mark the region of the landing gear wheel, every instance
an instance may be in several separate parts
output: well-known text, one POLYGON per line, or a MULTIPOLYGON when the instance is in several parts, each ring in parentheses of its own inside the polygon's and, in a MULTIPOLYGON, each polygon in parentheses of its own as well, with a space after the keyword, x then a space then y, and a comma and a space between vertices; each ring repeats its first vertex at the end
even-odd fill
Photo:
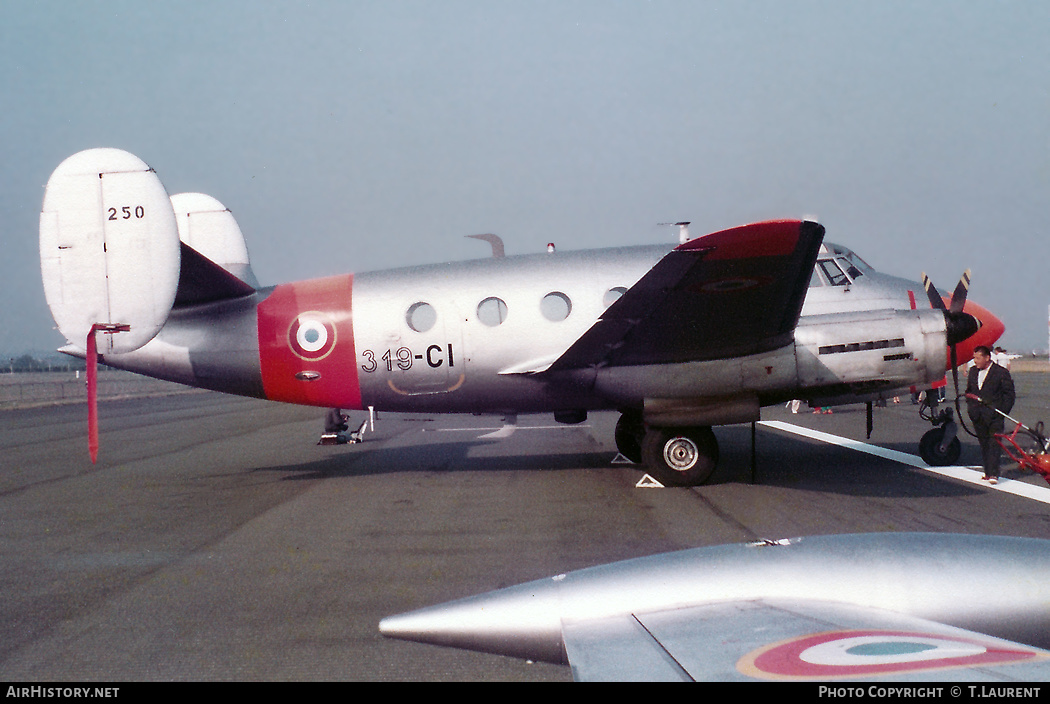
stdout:
POLYGON ((641 415, 641 413, 629 411, 622 414, 616 425, 614 435, 615 443, 619 453, 635 464, 642 462, 642 444, 645 434, 645 430, 641 415))
POLYGON ((693 486, 702 484, 709 479, 717 464, 719 453, 717 441, 710 427, 690 428, 652 428, 646 433, 642 445, 642 458, 649 472, 665 486, 693 486))
POLYGON ((961 444, 958 438, 953 438, 943 452, 938 451, 944 437, 945 429, 941 427, 930 430, 920 438, 919 449, 920 456, 930 466, 946 466, 955 464, 959 459, 961 452, 961 444))

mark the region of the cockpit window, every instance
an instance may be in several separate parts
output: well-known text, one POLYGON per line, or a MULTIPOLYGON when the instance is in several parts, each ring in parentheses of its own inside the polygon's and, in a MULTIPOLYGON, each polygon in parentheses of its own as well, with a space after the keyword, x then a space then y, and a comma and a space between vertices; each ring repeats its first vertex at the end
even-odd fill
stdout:
POLYGON ((868 274, 874 272, 874 269, 865 261, 860 257, 851 251, 848 254, 849 261, 859 268, 863 273, 868 274))
POLYGON ((844 286, 849 285, 851 281, 838 265, 835 260, 831 259, 818 261, 818 265, 832 286, 844 286))
POLYGON ((820 255, 826 258, 835 258, 839 261, 839 266, 850 278, 855 279, 859 276, 874 273, 874 269, 853 251, 843 246, 829 243, 825 243, 821 246, 820 255))
POLYGON ((819 272, 819 267, 815 267, 809 284, 811 288, 816 287, 820 287, 825 285, 825 283, 819 272))
POLYGON ((863 275, 863 271, 846 258, 838 258, 837 262, 840 268, 846 272, 850 279, 854 280, 863 275))

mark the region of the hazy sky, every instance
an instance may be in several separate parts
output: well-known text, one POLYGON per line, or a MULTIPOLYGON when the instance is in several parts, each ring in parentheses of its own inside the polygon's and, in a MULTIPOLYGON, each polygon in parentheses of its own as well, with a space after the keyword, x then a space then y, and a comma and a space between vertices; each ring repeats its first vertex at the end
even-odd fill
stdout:
POLYGON ((110 146, 133 151, 156 170, 170 193, 202 190, 231 208, 246 235, 255 273, 264 284, 410 264, 488 256, 487 246, 463 235, 496 231, 511 254, 541 251, 548 240, 568 249, 673 241, 677 233, 656 223, 691 219, 693 235, 772 217, 818 216, 830 240, 851 247, 878 269, 917 280, 924 269, 948 293, 968 266, 973 270, 972 296, 1006 322, 1005 347, 1046 349, 1050 275, 1050 3, 954 1, 773 2, 463 0, 336 2, 96 2, 0 0, 0 207, 4 253, 0 261, 0 354, 53 349, 63 344, 45 304, 39 269, 38 216, 49 173, 68 155, 89 147, 110 146))

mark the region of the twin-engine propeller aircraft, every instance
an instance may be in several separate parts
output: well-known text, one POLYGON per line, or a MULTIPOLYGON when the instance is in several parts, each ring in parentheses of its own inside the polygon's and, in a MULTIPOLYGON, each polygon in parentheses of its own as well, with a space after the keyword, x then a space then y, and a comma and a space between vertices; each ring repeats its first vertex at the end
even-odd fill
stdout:
MULTIPOLYGON (((618 409, 622 414, 615 433, 618 450, 667 485, 698 485, 709 478, 719 457, 712 426, 757 421, 763 406, 802 398, 817 406, 861 402, 944 380, 950 345, 955 358, 966 359, 977 344, 992 344, 1004 330, 1000 320, 966 299, 963 283, 948 305, 927 285, 931 307, 917 304, 922 285, 877 273, 847 248, 823 243, 824 228, 816 222, 789 220, 750 224, 686 240, 674 248, 658 245, 505 257, 497 237, 480 236, 492 243, 492 258, 325 278, 261 288, 251 270, 244 239, 231 213, 215 199, 201 194, 168 195, 152 168, 134 156, 118 149, 90 149, 60 163, 46 186, 40 229, 42 275, 48 304, 68 344, 62 351, 88 358, 89 445, 93 462, 98 454, 95 362, 197 387, 280 401, 330 408, 445 413, 552 413, 558 422, 580 423, 592 409, 618 409)), ((940 414, 934 447, 949 455, 955 426, 940 414)))

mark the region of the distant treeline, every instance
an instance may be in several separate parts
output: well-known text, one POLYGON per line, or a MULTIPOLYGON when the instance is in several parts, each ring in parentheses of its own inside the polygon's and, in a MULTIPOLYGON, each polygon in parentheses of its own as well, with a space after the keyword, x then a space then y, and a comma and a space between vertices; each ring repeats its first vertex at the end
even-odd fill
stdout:
POLYGON ((67 371, 82 371, 86 369, 85 361, 81 359, 67 356, 39 358, 29 354, 25 354, 18 357, 10 357, 3 359, 0 365, 0 373, 44 372, 67 371))

